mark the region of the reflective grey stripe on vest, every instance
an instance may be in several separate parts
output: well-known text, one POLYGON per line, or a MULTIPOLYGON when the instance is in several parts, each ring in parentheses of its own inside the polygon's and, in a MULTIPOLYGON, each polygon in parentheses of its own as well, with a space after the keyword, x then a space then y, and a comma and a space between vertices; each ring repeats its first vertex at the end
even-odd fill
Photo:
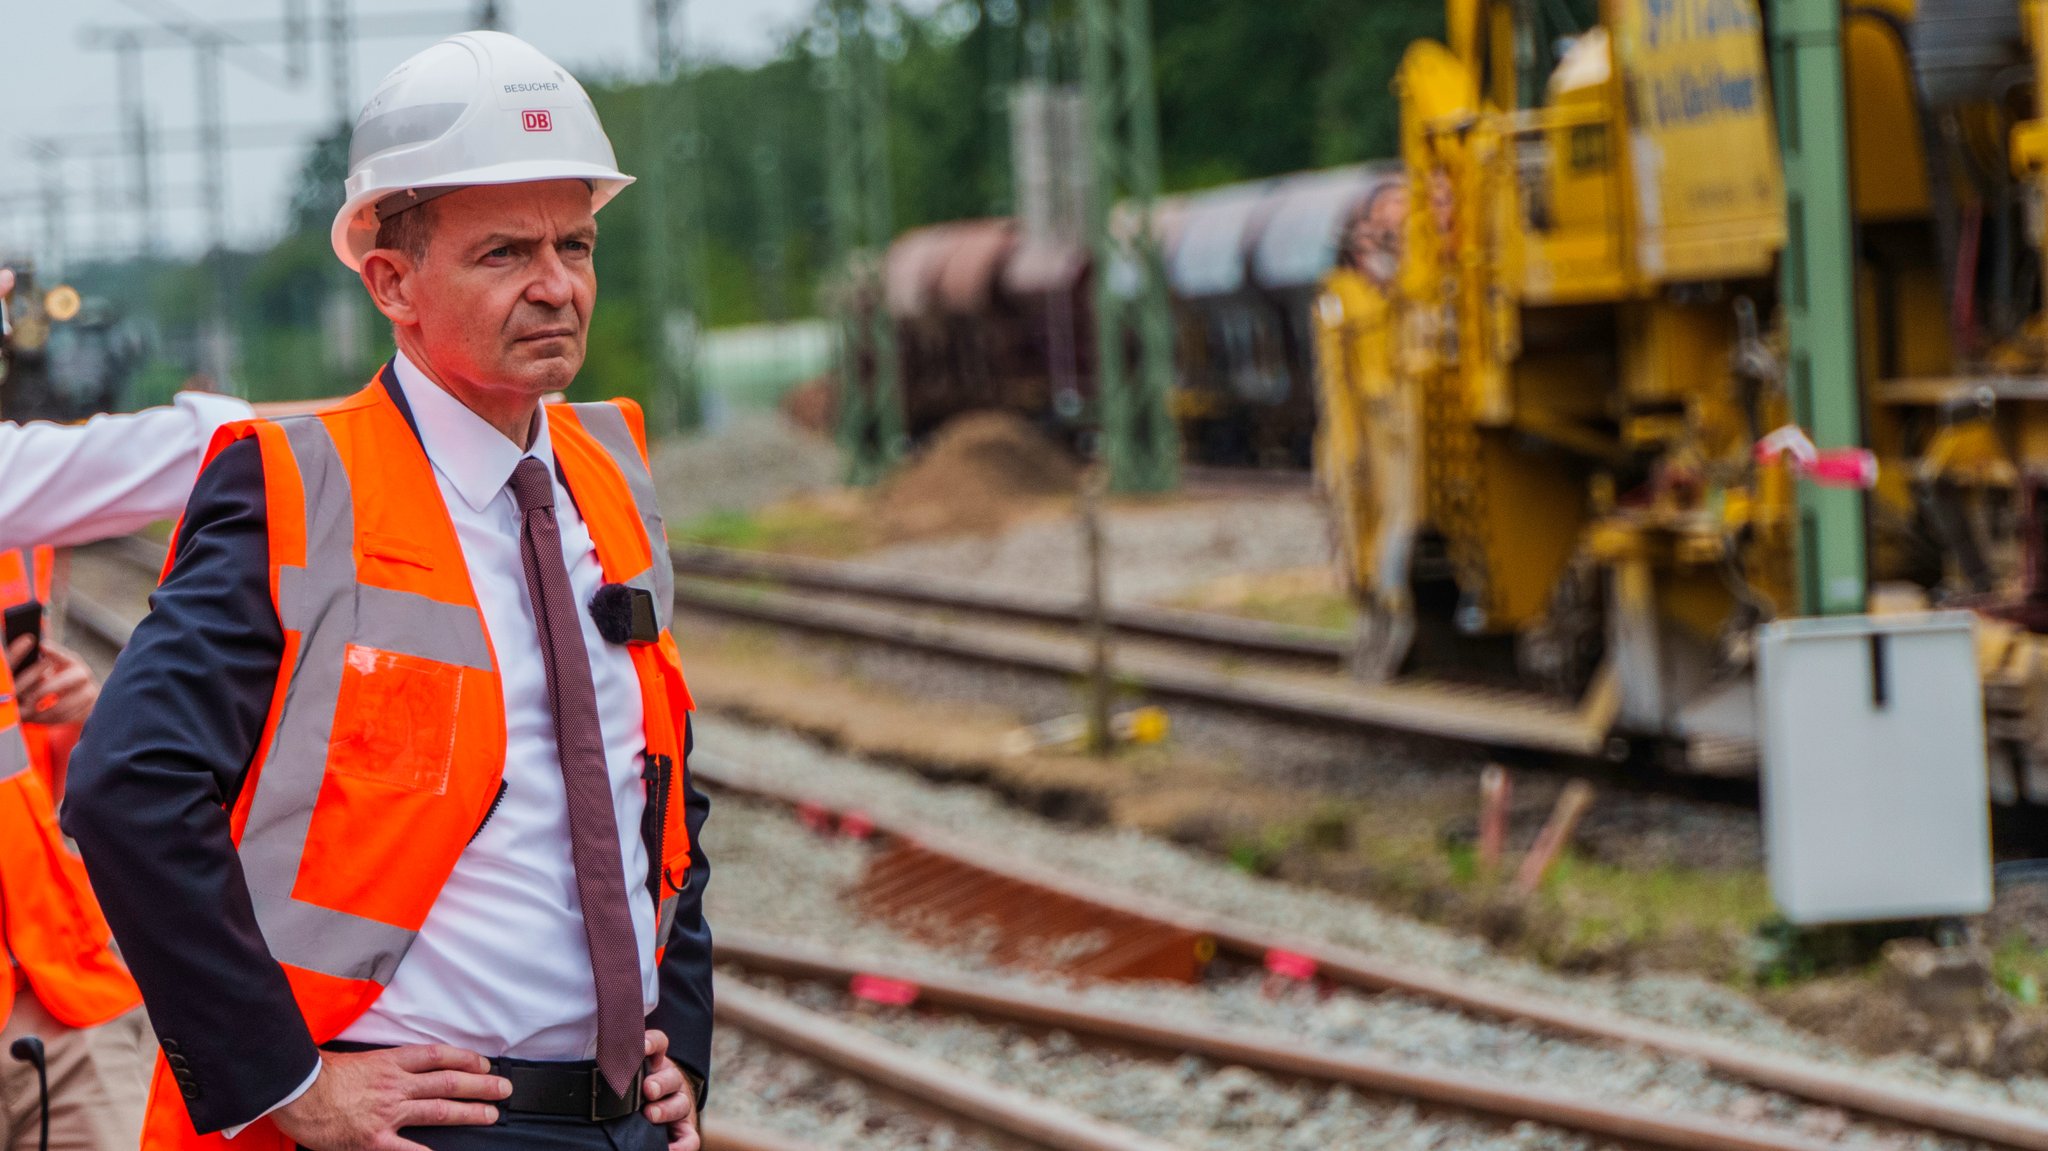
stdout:
POLYGON ((602 446, 624 476, 647 537, 652 561, 650 568, 625 581, 627 585, 648 590, 654 597, 657 620, 662 631, 670 628, 674 605, 673 570, 669 560, 665 530, 651 472, 642 457, 623 412, 612 403, 584 403, 570 406, 587 432, 602 446))
POLYGON ((4 782, 27 770, 30 765, 29 751, 19 723, 0 729, 0 782, 4 782))
POLYGON ((291 895, 302 868, 315 804, 323 782, 348 647, 351 643, 453 665, 492 671, 488 641, 476 609, 358 582, 354 558, 353 502, 349 480, 330 433, 317 417, 280 420, 302 478, 306 509, 306 565, 279 570, 279 604, 282 626, 301 634, 277 729, 250 805, 239 849, 261 930, 276 960, 336 977, 388 983, 416 932, 299 900, 291 895))
POLYGON ((673 895, 661 900, 658 906, 655 936, 657 947, 666 946, 674 926, 679 898, 673 895))

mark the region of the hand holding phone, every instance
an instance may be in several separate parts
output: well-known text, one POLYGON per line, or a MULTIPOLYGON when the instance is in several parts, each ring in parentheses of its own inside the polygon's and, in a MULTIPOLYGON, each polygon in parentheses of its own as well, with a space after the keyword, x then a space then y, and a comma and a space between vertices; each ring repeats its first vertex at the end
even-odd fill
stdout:
POLYGON ((6 608, 4 614, 4 627, 5 645, 13 674, 17 676, 41 659, 41 642, 43 615, 43 604, 39 601, 31 601, 6 608), (19 657, 15 653, 17 641, 25 636, 30 638, 27 652, 19 657))

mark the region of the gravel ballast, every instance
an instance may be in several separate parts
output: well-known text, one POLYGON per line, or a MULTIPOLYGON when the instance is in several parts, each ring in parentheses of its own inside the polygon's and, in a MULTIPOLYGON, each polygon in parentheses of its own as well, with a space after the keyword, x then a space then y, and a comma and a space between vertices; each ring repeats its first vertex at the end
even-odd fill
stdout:
MULTIPOLYGON (((1416 1068, 1548 1087, 1617 1104, 1765 1123, 1852 1145, 1894 1149, 1910 1142, 1891 1128, 1715 1075, 1696 1063, 1556 1038, 1524 1026, 1474 1019, 1406 997, 1304 987, 1270 988, 1257 973, 1237 973, 1192 986, 1130 983, 1058 988, 1106 1008, 1189 1027, 1227 1029, 1288 1038, 1329 1053, 1383 1056, 1416 1068)), ((975 1022, 949 1013, 907 1012, 861 1004, 819 985, 745 976, 749 980, 974 1074, 1058 1099, 1111 1122, 1137 1127, 1190 1147, 1386 1147, 1381 1134, 1407 1131, 1420 1122, 1412 1110, 1356 1098, 1347 1090, 1275 1083, 1247 1069, 1216 1066, 1203 1058, 1137 1059, 1077 1048, 1070 1038, 1049 1044, 1013 1027, 975 1022)), ((706 842, 719 873, 708 904, 715 928, 740 929, 828 949, 836 958, 912 974, 993 976, 1025 993, 1054 984, 994 968, 975 950, 975 933, 962 932, 960 948, 937 949, 909 940, 857 910, 847 894, 859 878, 868 848, 853 841, 819 836, 776 806, 734 796, 720 801, 706 842)), ((1540 1135, 1546 1146, 1586 1146, 1578 1136, 1525 1126, 1508 1131, 1474 1121, 1435 1117, 1425 1124, 1432 1136, 1458 1147, 1527 1146, 1540 1135)), ((1968 1147, 1967 1142, 1914 1135, 1909 1145, 1926 1150, 1968 1147)))
MULTIPOLYGON (((1997 1082, 1911 1055, 1868 1060, 1792 1029, 1732 989, 1685 976, 1570 977, 1497 954, 1484 944, 1381 911, 1361 900, 1250 877, 1208 857, 1133 833, 1060 826, 1011 810, 978 788, 939 788, 899 772, 834 754, 795 737, 700 715, 698 747, 823 801, 944 829, 1028 860, 1244 922, 1356 948, 1396 960, 1457 973, 1973 1096, 2048 1111, 2048 1081, 2029 1076, 1997 1082)), ((859 920, 836 895, 858 875, 861 847, 817 838, 777 814, 726 800, 714 814, 707 846, 718 872, 709 897, 713 922, 831 944, 844 954, 894 961, 914 948, 884 926, 859 920)), ((1614 1053, 1533 1035, 1525 1029, 1477 1022, 1393 997, 1334 996, 1287 1025, 1288 1014, 1247 986, 1234 992, 1228 987, 1201 993, 1219 1019, 1291 1030, 1317 1039, 1421 1058, 1432 1050, 1454 1068, 1489 1051, 1501 1075, 1553 1064, 1575 1081, 1620 1081, 1635 1098, 1655 1094, 1637 1072, 1610 1066, 1572 1066, 1570 1052, 1614 1053), (1457 1028, 1464 1047, 1446 1047, 1435 1028, 1457 1028)), ((1705 1073, 1694 1066, 1667 1084, 1671 1097, 1692 1106, 1705 1073)), ((1738 1114, 1756 1110, 1732 1094, 1725 1105, 1738 1114)), ((950 954, 944 961, 957 969, 972 959, 950 954)))

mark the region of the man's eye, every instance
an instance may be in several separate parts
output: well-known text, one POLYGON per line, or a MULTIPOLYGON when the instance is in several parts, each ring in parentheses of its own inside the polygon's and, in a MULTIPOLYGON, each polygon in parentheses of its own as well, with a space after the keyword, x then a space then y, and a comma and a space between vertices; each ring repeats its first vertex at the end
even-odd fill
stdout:
POLYGON ((508 246, 501 246, 488 251, 485 255, 485 259, 503 259, 512 257, 512 249, 508 246))

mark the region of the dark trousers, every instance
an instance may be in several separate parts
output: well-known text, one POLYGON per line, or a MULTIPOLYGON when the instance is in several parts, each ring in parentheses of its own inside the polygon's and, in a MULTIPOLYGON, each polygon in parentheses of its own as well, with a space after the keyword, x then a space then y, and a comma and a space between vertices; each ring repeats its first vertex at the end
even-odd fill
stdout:
POLYGON ((574 1151, 663 1151, 667 1145, 666 1130, 637 1113, 601 1123, 578 1119, 508 1112, 497 1125, 412 1127, 399 1130, 399 1135, 434 1151, 539 1151, 545 1148, 562 1148, 574 1151))

